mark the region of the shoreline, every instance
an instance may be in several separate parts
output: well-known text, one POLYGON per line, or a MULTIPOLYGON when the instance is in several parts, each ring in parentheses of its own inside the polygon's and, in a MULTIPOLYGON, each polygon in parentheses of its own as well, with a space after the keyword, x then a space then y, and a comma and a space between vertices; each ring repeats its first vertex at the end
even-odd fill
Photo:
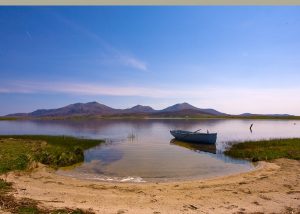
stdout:
POLYGON ((160 117, 156 117, 128 116, 113 116, 109 117, 95 116, 82 116, 60 117, 14 117, 0 116, 0 121, 74 121, 95 120, 233 120, 237 119, 242 120, 284 120, 282 121, 289 120, 293 120, 297 121, 300 120, 300 116, 278 117, 270 117, 266 116, 258 117, 254 116, 250 117, 240 116, 231 116, 217 117, 219 116, 213 117, 160 117))
POLYGON ((259 164, 255 169, 248 172, 213 178, 188 181, 176 181, 156 183, 124 183, 97 181, 84 180, 58 175, 52 170, 40 164, 36 164, 30 171, 24 172, 12 172, 0 176, 9 182, 13 182, 13 186, 15 190, 12 194, 17 198, 30 198, 39 202, 39 206, 59 208, 68 207, 92 211, 96 213, 185 213, 252 213, 256 212, 265 213, 292 213, 287 211, 292 209, 295 213, 300 212, 300 160, 278 159, 271 162, 259 162, 259 164))
POLYGON ((203 181, 210 180, 221 179, 236 175, 244 174, 245 173, 249 173, 258 170, 264 166, 266 162, 262 161, 258 161, 260 162, 250 162, 248 163, 252 165, 250 169, 243 171, 232 172, 224 174, 217 175, 213 175, 206 177, 199 177, 195 176, 191 177, 169 178, 163 179, 150 178, 149 180, 144 180, 143 178, 139 177, 134 177, 130 176, 124 177, 110 177, 114 179, 111 179, 111 181, 109 176, 107 180, 98 178, 90 178, 73 176, 69 174, 65 174, 65 173, 60 171, 66 171, 64 170, 59 169, 54 172, 56 175, 84 181, 98 182, 109 183, 114 183, 119 184, 117 183, 140 184, 138 183, 147 184, 157 184, 155 183, 167 184, 171 183, 188 182, 199 181, 199 180, 203 181), (140 181, 121 181, 124 179, 128 179, 126 178, 130 178, 143 179, 140 181))

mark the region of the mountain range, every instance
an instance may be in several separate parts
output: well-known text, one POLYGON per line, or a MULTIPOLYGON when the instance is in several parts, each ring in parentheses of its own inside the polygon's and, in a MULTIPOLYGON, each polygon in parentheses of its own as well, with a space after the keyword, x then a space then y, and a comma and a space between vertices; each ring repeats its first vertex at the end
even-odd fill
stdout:
POLYGON ((39 109, 35 111, 28 113, 20 113, 5 115, 8 117, 40 118, 47 117, 62 117, 85 116, 90 116, 113 117, 133 116, 156 117, 228 117, 232 116, 249 117, 255 116, 280 117, 288 117, 294 115, 282 114, 256 114, 246 113, 239 115, 232 115, 217 111, 217 110, 209 108, 198 108, 187 103, 181 103, 173 105, 161 110, 156 110, 149 106, 137 105, 131 108, 123 109, 116 109, 97 102, 90 102, 86 103, 77 103, 68 105, 60 108, 54 109, 39 109))
POLYGON ((59 117, 82 116, 132 116, 136 115, 143 116, 167 116, 165 117, 174 116, 223 116, 228 114, 217 111, 213 109, 204 109, 198 108, 187 103, 176 104, 161 110, 156 110, 149 106, 137 105, 131 108, 123 109, 116 109, 97 102, 89 102, 87 103, 77 103, 68 105, 60 108, 54 109, 39 109, 35 111, 28 113, 20 113, 5 115, 12 117, 59 117))

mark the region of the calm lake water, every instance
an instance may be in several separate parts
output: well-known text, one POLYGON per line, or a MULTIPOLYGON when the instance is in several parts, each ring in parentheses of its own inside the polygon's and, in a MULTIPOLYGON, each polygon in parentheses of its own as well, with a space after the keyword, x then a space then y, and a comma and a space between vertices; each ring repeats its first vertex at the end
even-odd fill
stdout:
POLYGON ((151 119, 147 120, 97 120, 75 121, 0 121, 0 134, 36 134, 59 135, 67 135, 79 137, 99 139, 105 139, 106 143, 100 145, 85 151, 85 161, 81 165, 69 170, 59 170, 57 173, 69 176, 88 179, 115 181, 130 181, 134 182, 155 181, 165 181, 183 179, 207 178, 212 177, 247 171, 253 169, 253 165, 247 161, 237 160, 226 156, 222 153, 227 146, 228 148, 228 142, 260 139, 279 138, 300 137, 300 121, 286 120, 223 120, 216 119, 200 120, 166 119, 151 119), (218 133, 216 146, 199 146, 182 142, 172 141, 172 137, 168 131, 172 129, 181 129, 194 131, 198 129, 207 130, 218 133), (249 127, 253 123, 253 133, 250 132, 249 127))

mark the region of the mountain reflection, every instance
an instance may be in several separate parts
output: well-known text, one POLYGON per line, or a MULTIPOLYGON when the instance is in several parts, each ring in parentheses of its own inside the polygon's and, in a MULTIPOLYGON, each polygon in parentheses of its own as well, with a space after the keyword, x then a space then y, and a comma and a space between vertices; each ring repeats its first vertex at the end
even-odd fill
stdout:
MULTIPOLYGON (((91 119, 87 120, 54 120, 50 121, 42 120, 34 120, 29 122, 40 126, 44 126, 59 127, 65 129, 71 130, 73 131, 88 132, 92 134, 96 134, 103 131, 118 127, 119 128, 126 127, 130 127, 135 130, 147 129, 151 129, 157 125, 162 125, 165 127, 169 127, 169 129, 178 129, 178 128, 186 130, 192 130, 199 125, 199 121, 195 120, 189 120, 167 119, 136 119, 91 119)), ((214 120, 201 120, 201 123, 205 124, 208 129, 214 126, 221 121, 216 119, 214 120)))

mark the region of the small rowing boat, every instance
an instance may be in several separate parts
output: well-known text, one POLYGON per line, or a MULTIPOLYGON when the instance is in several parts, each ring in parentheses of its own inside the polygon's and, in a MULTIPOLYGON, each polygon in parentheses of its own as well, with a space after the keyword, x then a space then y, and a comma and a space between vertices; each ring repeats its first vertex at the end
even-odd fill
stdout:
POLYGON ((217 137, 217 133, 203 133, 197 132, 201 130, 198 130, 194 132, 179 130, 171 130, 170 132, 177 140, 191 142, 196 143, 200 143, 215 144, 216 142, 217 137))

